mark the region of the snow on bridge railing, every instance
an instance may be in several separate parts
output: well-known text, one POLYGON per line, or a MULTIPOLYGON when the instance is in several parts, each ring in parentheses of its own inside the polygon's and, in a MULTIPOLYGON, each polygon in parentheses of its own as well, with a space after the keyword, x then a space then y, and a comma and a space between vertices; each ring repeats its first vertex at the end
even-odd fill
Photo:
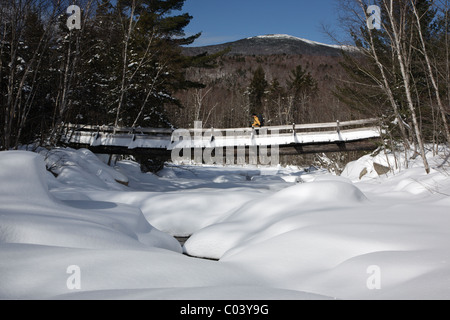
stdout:
MULTIPOLYGON (((340 122, 340 121, 324 123, 302 124, 298 124, 275 126, 265 126, 259 129, 261 131, 267 134, 275 133, 278 134, 284 134, 289 133, 295 135, 298 133, 313 133, 323 131, 321 132, 335 133, 339 134, 345 130, 351 130, 350 127, 358 127, 352 129, 357 130, 360 128, 364 128, 369 125, 372 125, 372 129, 379 129, 381 133, 380 123, 380 119, 376 118, 346 121, 340 122)), ((255 136, 255 130, 259 130, 252 128, 236 128, 220 129, 212 127, 213 128, 202 128, 201 126, 193 129, 188 129, 192 136, 200 132, 203 134, 208 133, 212 138, 216 135, 220 137, 236 137, 255 136)))
MULTIPOLYGON (((324 123, 298 124, 275 126, 264 126, 262 129, 270 131, 276 131, 280 133, 287 132, 293 132, 309 130, 311 131, 327 129, 333 129, 338 132, 345 127, 358 126, 362 126, 370 124, 379 124, 380 119, 376 118, 356 120, 340 122, 340 121, 324 123)), ((157 134, 170 135, 177 129, 165 128, 152 128, 130 127, 118 127, 102 125, 103 126, 89 125, 81 125, 67 124, 66 127, 67 131, 83 131, 104 133, 125 134, 157 134)), ((215 132, 220 132, 224 134, 231 132, 247 133, 251 133, 255 130, 252 128, 234 128, 220 129, 212 127, 213 128, 203 128, 187 129, 190 133, 202 132, 202 133, 214 131, 215 132)))
POLYGON ((231 128, 227 129, 203 128, 201 122, 196 122, 193 129, 143 128, 83 125, 67 125, 65 133, 62 137, 62 142, 95 146, 121 146, 131 148, 163 148, 169 150, 185 145, 189 141, 181 142, 186 137, 192 141, 200 142, 203 147, 209 147, 214 140, 216 146, 262 145, 289 144, 295 144, 349 141, 379 137, 381 133, 378 118, 351 121, 308 124, 296 124, 281 126, 265 126, 257 131, 253 128, 231 128))
POLYGON ((206 128, 202 128, 201 122, 196 122, 194 129, 174 131, 169 149, 182 148, 196 148, 255 146, 268 146, 300 144, 309 144, 332 143, 347 142, 377 138, 381 137, 381 128, 379 124, 379 119, 373 118, 371 119, 366 119, 340 122, 340 121, 326 123, 306 124, 295 124, 283 126, 266 126, 259 129, 249 128, 234 128, 228 129, 206 128))
POLYGON ((138 134, 164 134, 171 135, 174 130, 170 128, 152 128, 130 127, 118 127, 102 125, 103 126, 93 125, 82 125, 68 124, 65 126, 68 131, 77 131, 98 132, 102 133, 131 134, 135 133, 138 134))

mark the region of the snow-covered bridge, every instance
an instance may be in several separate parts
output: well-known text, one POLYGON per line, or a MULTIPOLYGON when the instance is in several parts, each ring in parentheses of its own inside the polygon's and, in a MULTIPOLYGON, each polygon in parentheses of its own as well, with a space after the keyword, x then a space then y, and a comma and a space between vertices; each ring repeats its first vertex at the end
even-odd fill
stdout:
POLYGON ((227 155, 244 150, 248 153, 253 148, 266 148, 270 152, 276 149, 279 155, 289 155, 328 152, 339 152, 365 150, 374 150, 378 146, 381 133, 378 119, 366 119, 353 121, 309 124, 296 124, 284 126, 268 126, 260 129, 246 128, 219 129, 215 128, 203 128, 201 122, 196 122, 193 129, 136 128, 119 128, 104 126, 80 125, 68 125, 64 131, 60 141, 67 145, 76 148, 85 147, 97 153, 136 154, 170 159, 170 156, 181 150, 186 154, 186 150, 192 150, 193 159, 195 150, 213 149, 218 150, 226 150, 227 155))

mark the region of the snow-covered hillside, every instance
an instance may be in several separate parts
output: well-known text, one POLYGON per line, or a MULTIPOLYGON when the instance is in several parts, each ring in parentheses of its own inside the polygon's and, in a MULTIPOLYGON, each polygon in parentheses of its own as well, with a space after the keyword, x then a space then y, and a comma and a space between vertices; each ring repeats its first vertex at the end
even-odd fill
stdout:
POLYGON ((59 149, 48 152, 13 151, 0 153, 0 299, 307 299, 450 299, 450 180, 448 175, 447 148, 430 160, 434 170, 426 176, 419 157, 409 161, 409 168, 399 167, 393 172, 379 176, 374 167, 394 161, 392 155, 367 156, 348 165, 342 176, 338 177, 320 169, 303 170, 293 167, 250 167, 168 166, 157 175, 141 173, 137 164, 131 161, 118 162, 113 169, 88 150, 59 149), (182 248, 174 236, 191 236, 182 248))
POLYGON ((355 52, 359 50, 354 46, 335 44, 326 44, 285 34, 269 34, 265 35, 259 35, 242 39, 236 41, 213 45, 194 47, 183 47, 184 54, 191 56, 207 52, 210 54, 216 53, 231 48, 231 50, 227 55, 261 56, 268 55, 302 55, 328 57, 337 57, 342 55, 342 50, 350 52, 355 52))
POLYGON ((329 47, 332 48, 336 49, 352 51, 356 51, 358 49, 357 48, 353 46, 343 45, 331 45, 318 42, 306 39, 293 36, 285 34, 269 34, 267 35, 263 35, 247 38, 250 39, 271 39, 275 40, 280 39, 284 39, 297 41, 301 41, 312 45, 329 47))

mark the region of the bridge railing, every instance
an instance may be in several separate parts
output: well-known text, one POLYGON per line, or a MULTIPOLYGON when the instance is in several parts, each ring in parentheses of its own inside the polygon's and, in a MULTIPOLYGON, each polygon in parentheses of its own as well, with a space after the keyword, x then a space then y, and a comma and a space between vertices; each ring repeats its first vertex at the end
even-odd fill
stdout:
POLYGON ((306 131, 310 132, 313 131, 323 131, 326 129, 331 129, 338 132, 341 130, 351 127, 360 127, 368 125, 374 125, 379 123, 379 119, 375 118, 371 118, 373 119, 368 119, 348 121, 340 122, 340 121, 325 123, 303 124, 294 124, 290 126, 276 126, 270 127, 270 130, 275 130, 295 132, 306 131))
MULTIPOLYGON (((328 133, 335 133, 339 134, 344 131, 348 131, 360 129, 364 127, 379 127, 379 119, 377 118, 347 121, 340 121, 324 123, 302 124, 297 124, 277 126, 265 126, 260 129, 270 135, 270 134, 274 133, 282 135, 290 134, 294 135, 304 133, 315 133, 319 132, 328 133)), ((188 129, 192 136, 196 133, 207 133, 213 136, 216 135, 223 137, 244 136, 252 136, 256 130, 252 128, 232 128, 228 129, 208 128, 204 128, 200 129, 188 129)))
MULTIPOLYGON (((244 139, 244 144, 248 144, 245 139, 251 139, 255 138, 260 139, 264 137, 276 135, 280 137, 286 137, 286 141, 299 143, 318 142, 311 137, 317 133, 334 136, 333 140, 340 141, 347 141, 345 135, 350 132, 367 128, 375 131, 379 129, 379 119, 374 118, 370 119, 356 120, 350 121, 307 124, 296 124, 280 126, 269 126, 259 129, 264 134, 257 136, 254 128, 232 128, 228 129, 206 128, 198 128, 183 130, 189 134, 196 140, 200 134, 205 140, 240 138, 244 139)), ((89 144, 93 145, 106 143, 113 144, 122 139, 122 143, 130 143, 126 141, 132 141, 130 147, 136 145, 135 141, 152 140, 156 148, 169 148, 175 143, 174 138, 174 129, 166 128, 143 128, 123 127, 84 125, 76 125, 68 124, 61 140, 67 143, 89 144), (110 140, 105 142, 101 142, 101 138, 110 140)))
POLYGON ((129 127, 119 127, 109 126, 101 125, 103 126, 90 125, 68 124, 65 126, 67 131, 73 131, 96 132, 106 133, 127 134, 154 134, 171 135, 174 129, 166 128, 151 128, 129 127))
MULTIPOLYGON (((379 118, 372 118, 370 119, 356 120, 340 122, 340 121, 324 123, 302 124, 298 124, 275 126, 266 126, 262 128, 271 131, 276 131, 280 133, 308 131, 322 131, 325 129, 331 129, 337 132, 345 128, 358 126, 359 127, 367 125, 375 125, 379 123, 379 118)), ((65 128, 69 131, 78 131, 97 132, 123 134, 154 134, 171 135, 175 129, 167 128, 151 128, 129 127, 123 127, 87 125, 83 125, 67 124, 65 128)), ((254 128, 230 128, 226 129, 212 128, 202 128, 200 132, 206 132, 212 129, 216 132, 220 132, 225 134, 229 132, 251 133, 254 128)), ((188 129, 192 133, 200 131, 197 129, 188 129)))

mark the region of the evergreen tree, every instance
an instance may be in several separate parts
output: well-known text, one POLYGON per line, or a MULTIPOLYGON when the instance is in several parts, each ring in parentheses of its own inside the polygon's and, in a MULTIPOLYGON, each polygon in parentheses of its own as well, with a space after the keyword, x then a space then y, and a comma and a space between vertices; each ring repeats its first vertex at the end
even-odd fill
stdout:
POLYGON ((164 108, 166 104, 182 105, 173 95, 174 92, 199 85, 185 80, 185 69, 195 60, 184 57, 181 52, 180 46, 190 44, 201 35, 199 34, 189 37, 184 37, 184 29, 193 17, 188 14, 171 15, 173 12, 181 10, 185 0, 170 0, 166 1, 144 0, 119 0, 117 4, 117 10, 124 32, 122 37, 123 43, 121 60, 122 66, 121 85, 118 91, 118 104, 116 108, 116 119, 115 124, 127 125, 160 126, 171 126, 164 108))
POLYGON ((317 83, 314 79, 310 73, 303 69, 301 65, 298 65, 292 72, 291 70, 291 74, 287 83, 288 84, 288 88, 294 95, 296 99, 300 99, 305 94, 312 95, 317 88, 317 83))
POLYGON ((185 38, 183 30, 192 18, 189 14, 175 14, 182 8, 184 1, 125 0, 121 1, 100 0, 93 13, 84 12, 82 30, 69 32, 64 26, 66 15, 61 15, 54 60, 60 63, 58 75, 59 79, 55 86, 60 93, 56 95, 60 100, 55 107, 58 111, 63 103, 60 97, 65 96, 69 103, 68 111, 61 120, 67 122, 129 126, 170 127, 171 123, 166 111, 166 106, 171 105, 181 107, 181 103, 173 95, 178 90, 202 87, 202 84, 186 80, 185 70, 191 66, 215 68, 214 60, 223 53, 219 53, 211 56, 205 54, 189 57, 182 55, 180 46, 192 43, 200 34, 185 38), (70 88, 62 94, 66 77, 70 80, 70 88), (68 66, 74 72, 65 72, 68 66))
POLYGON ((285 102, 286 96, 285 89, 281 85, 278 79, 274 78, 272 81, 269 88, 269 93, 268 97, 269 103, 266 109, 265 113, 267 121, 272 125, 282 125, 283 123, 282 119, 283 105, 285 102))
POLYGON ((310 117, 308 108, 310 108, 308 104, 311 97, 314 96, 317 91, 317 83, 309 72, 306 72, 301 65, 298 65, 292 72, 287 82, 292 108, 290 108, 293 113, 293 121, 299 123, 304 122, 308 122, 310 117))
POLYGON ((252 80, 248 89, 249 94, 250 114, 256 113, 261 113, 263 109, 263 99, 266 93, 266 90, 268 86, 268 83, 265 77, 265 71, 260 65, 253 74, 252 80))
POLYGON ((77 108, 73 113, 72 121, 79 123, 106 124, 113 124, 114 113, 111 111, 116 102, 118 92, 120 67, 120 51, 121 47, 120 38, 120 28, 114 8, 109 0, 102 0, 96 8, 94 16, 84 25, 83 40, 82 40, 84 51, 81 56, 80 71, 80 81, 75 99, 79 101, 77 108))

